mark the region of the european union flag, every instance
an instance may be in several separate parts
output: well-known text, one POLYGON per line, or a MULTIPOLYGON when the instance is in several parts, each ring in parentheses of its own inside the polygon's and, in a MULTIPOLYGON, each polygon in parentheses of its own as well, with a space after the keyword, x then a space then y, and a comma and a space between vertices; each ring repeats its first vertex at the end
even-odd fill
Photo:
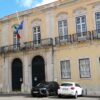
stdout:
POLYGON ((15 32, 17 34, 19 30, 23 29, 23 25, 24 21, 22 21, 18 26, 15 32))
POLYGON ((24 21, 22 21, 19 25, 17 30, 23 29, 23 25, 24 21))

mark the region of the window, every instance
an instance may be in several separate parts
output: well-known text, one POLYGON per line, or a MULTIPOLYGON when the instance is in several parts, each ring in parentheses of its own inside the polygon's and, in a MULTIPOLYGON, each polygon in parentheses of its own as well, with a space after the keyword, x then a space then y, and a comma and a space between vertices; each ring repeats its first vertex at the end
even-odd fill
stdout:
POLYGON ((67 39, 66 35, 68 35, 67 20, 60 20, 62 21, 58 21, 58 29, 59 35, 61 40, 67 39))
POLYGON ((17 36, 15 32, 13 32, 13 43, 14 47, 13 45, 14 49, 16 49, 20 47, 20 38, 17 38, 17 36))
POLYGON ((70 79, 71 77, 70 65, 70 61, 68 60, 64 60, 66 61, 62 61, 60 62, 61 66, 61 78, 64 79, 70 79))
POLYGON ((69 83, 62 83, 61 86, 73 86, 73 84, 69 83))
POLYGON ((96 13, 95 14, 96 25, 96 29, 97 33, 100 33, 100 12, 98 12, 96 13))
POLYGON ((75 86, 78 87, 82 87, 80 85, 76 83, 75 86))
POLYGON ((38 45, 39 44, 40 44, 41 37, 40 32, 41 34, 40 30, 40 26, 37 26, 33 27, 33 38, 34 44, 38 45))
POLYGON ((80 78, 90 78, 91 77, 90 68, 90 63, 89 58, 84 58, 86 59, 80 59, 79 62, 79 66, 80 74, 80 78))
POLYGON ((87 30, 86 25, 86 16, 85 15, 83 16, 76 17, 76 31, 78 36, 84 36, 84 34, 87 30))

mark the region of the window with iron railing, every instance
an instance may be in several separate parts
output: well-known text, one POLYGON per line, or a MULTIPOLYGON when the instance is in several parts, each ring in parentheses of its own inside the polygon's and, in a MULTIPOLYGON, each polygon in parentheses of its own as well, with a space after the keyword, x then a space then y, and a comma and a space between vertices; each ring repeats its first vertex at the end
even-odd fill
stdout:
POLYGON ((76 28, 77 36, 80 37, 87 35, 85 34, 87 30, 86 23, 86 16, 84 15, 82 16, 76 17, 76 28))
POLYGON ((13 48, 16 49, 20 47, 20 38, 17 38, 17 36, 15 32, 13 32, 13 48))
POLYGON ((36 46, 40 45, 41 39, 41 35, 40 26, 36 26, 34 27, 33 28, 33 41, 35 46, 36 46))
POLYGON ((96 27, 96 32, 99 33, 100 33, 100 12, 96 12, 95 15, 96 27))
POLYGON ((58 21, 58 29, 60 40, 66 40, 68 38, 66 37, 68 34, 68 29, 67 20, 60 20, 62 21, 58 21))

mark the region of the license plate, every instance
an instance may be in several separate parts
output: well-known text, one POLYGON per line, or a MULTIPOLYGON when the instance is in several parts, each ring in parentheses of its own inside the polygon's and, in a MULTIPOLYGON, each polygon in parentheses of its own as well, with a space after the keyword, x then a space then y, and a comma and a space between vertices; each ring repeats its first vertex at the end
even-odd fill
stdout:
POLYGON ((33 91, 33 93, 38 93, 38 91, 33 91))
POLYGON ((63 88, 63 90, 69 90, 67 88, 63 88))

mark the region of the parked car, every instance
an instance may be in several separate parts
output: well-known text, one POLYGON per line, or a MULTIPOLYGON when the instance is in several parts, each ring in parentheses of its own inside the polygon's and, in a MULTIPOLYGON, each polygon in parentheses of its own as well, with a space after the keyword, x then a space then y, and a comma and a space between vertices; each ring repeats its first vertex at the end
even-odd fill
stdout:
POLYGON ((74 82, 65 82, 63 83, 62 83, 58 90, 58 97, 67 96, 74 96, 76 99, 79 95, 82 96, 83 94, 83 89, 78 83, 74 82))
POLYGON ((57 95, 57 91, 59 87, 59 84, 57 82, 51 81, 53 82, 45 82, 37 84, 36 86, 31 89, 31 94, 33 97, 36 96, 46 96, 57 95))

